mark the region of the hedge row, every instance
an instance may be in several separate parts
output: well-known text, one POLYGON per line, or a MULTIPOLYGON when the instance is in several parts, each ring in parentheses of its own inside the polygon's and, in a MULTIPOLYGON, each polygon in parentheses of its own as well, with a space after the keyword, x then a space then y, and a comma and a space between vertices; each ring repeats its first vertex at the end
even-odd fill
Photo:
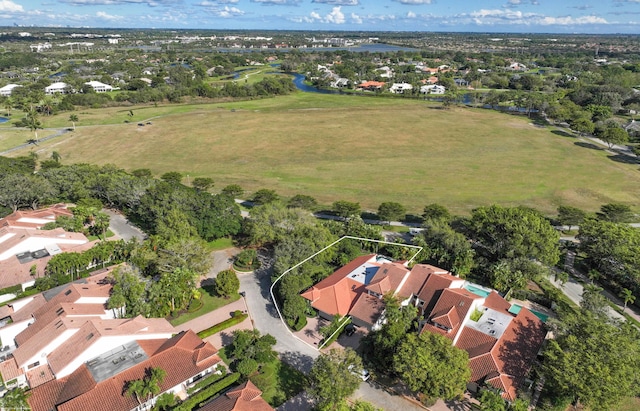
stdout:
POLYGON ((226 376, 226 377, 193 395, 174 408, 174 411, 189 411, 198 406, 234 383, 240 378, 240 373, 234 373, 226 376))
POLYGON ((248 316, 247 314, 239 312, 241 313, 234 313, 234 316, 217 324, 216 324, 209 328, 199 332, 197 335, 203 339, 217 333, 234 325, 236 325, 244 321, 248 316))
POLYGON ((186 391, 190 395, 218 381, 225 377, 226 368, 218 365, 217 371, 222 371, 218 374, 214 373, 204 378, 198 382, 193 386, 186 391))

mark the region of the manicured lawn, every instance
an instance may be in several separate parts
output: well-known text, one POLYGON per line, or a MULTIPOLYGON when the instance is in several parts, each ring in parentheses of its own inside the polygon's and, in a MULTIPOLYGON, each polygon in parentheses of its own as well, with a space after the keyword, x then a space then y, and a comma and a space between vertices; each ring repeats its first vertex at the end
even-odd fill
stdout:
MULTIPOLYGON (((114 236, 115 235, 111 230, 107 230, 106 234, 106 238, 109 238, 114 236)), ((101 239, 101 237, 95 236, 88 236, 89 241, 92 241, 101 239)))
MULTIPOLYGON (((409 213, 420 213, 427 203, 441 203, 457 214, 467 214, 475 207, 491 204, 531 206, 552 216, 559 204, 567 204, 594 211, 607 202, 621 202, 635 206, 640 203, 639 165, 615 161, 603 150, 585 147, 579 140, 532 124, 530 119, 479 109, 456 108, 442 111, 439 104, 407 99, 297 93, 277 98, 206 104, 132 107, 134 118, 128 118, 129 107, 78 111, 81 126, 74 132, 40 145, 40 158, 47 158, 54 149, 61 154, 64 163, 83 162, 103 164, 112 163, 126 169, 149 168, 157 175, 175 170, 194 177, 213 177, 218 188, 237 183, 249 194, 260 188, 275 189, 283 198, 306 193, 326 206, 336 200, 358 201, 365 210, 375 210, 382 201, 396 201, 406 206, 409 213), (151 118, 153 124, 140 127, 137 123, 151 118)), ((47 125, 68 126, 69 112, 43 119, 47 125)))
MULTIPOLYGON (((27 140, 35 138, 35 133, 27 129, 12 128, 4 123, 0 128, 0 152, 24 144, 27 140)), ((39 139, 50 135, 56 132, 55 130, 38 130, 38 137, 39 139)), ((30 145, 27 151, 30 150, 38 151, 39 147, 34 145, 30 145)), ((41 160, 46 158, 40 157, 41 160)))
POLYGON ((214 240, 207 243, 207 249, 210 251, 216 251, 234 247, 233 240, 230 238, 219 238, 221 239, 214 240))
POLYGON ((618 406, 613 409, 613 411, 635 411, 640 410, 640 398, 636 397, 629 397, 631 398, 627 398, 621 402, 618 406))
POLYGON ((192 312, 185 312, 177 317, 170 320, 170 323, 174 326, 179 325, 224 306, 239 299, 240 298, 239 294, 234 295, 227 299, 216 296, 212 289, 208 287, 204 287, 199 289, 201 292, 202 307, 196 311, 192 312))
POLYGON ((274 361, 273 363, 265 364, 257 375, 252 376, 250 380, 263 392, 262 397, 273 407, 277 407, 303 390, 306 384, 306 379, 304 375, 287 364, 280 361, 274 361))

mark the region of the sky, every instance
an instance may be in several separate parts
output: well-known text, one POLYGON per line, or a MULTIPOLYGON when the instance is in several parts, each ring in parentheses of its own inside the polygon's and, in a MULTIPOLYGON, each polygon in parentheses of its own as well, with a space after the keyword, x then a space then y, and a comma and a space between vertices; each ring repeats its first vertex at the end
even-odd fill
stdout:
POLYGON ((525 33, 617 33, 640 34, 640 0, 0 0, 0 25, 69 27, 130 28, 311 30, 386 31, 508 32, 525 33))

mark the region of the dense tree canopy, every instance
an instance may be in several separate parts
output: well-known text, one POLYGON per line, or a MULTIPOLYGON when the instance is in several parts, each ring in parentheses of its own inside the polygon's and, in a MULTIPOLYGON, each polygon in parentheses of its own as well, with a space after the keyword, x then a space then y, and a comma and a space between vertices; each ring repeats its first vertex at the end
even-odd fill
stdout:
POLYGON ((356 352, 349 348, 343 350, 331 349, 328 354, 319 356, 315 361, 309 374, 310 387, 308 391, 311 396, 315 399, 319 410, 336 410, 340 406, 341 402, 355 391, 361 383, 360 372, 362 369, 362 363, 356 352))
POLYGON ((428 332, 417 335, 412 333, 406 335, 398 347, 393 364, 393 369, 407 385, 411 390, 419 392, 431 399, 441 398, 446 399, 453 399, 459 397, 464 393, 467 383, 471 377, 468 355, 465 351, 452 346, 451 340, 443 336, 428 332))
POLYGON ((483 207, 473 210, 471 217, 466 222, 466 228, 470 237, 477 243, 476 252, 492 262, 507 258, 516 258, 520 257, 533 258, 548 265, 555 265, 559 258, 559 251, 558 246, 559 234, 539 212, 529 208, 521 207, 503 207, 495 205, 488 207, 483 207))
POLYGON ((546 378, 545 386, 559 395, 571 399, 574 404, 579 403, 595 410, 610 410, 624 397, 638 395, 640 391, 640 375, 638 371, 640 364, 640 347, 638 343, 640 336, 637 329, 627 323, 620 326, 610 324, 594 316, 583 313, 582 315, 563 319, 564 323, 555 331, 556 338, 549 341, 544 353, 543 371, 546 378))

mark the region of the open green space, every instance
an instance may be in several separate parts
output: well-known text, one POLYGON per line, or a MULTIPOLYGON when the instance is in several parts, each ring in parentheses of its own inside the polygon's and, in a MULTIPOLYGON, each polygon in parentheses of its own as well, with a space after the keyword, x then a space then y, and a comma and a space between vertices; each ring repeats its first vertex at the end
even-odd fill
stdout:
POLYGON ((302 391, 305 387, 306 383, 306 379, 303 374, 284 362, 277 360, 263 365, 258 373, 249 378, 263 393, 262 397, 271 405, 275 407, 279 406, 288 399, 293 397, 302 391))
MULTIPOLYGON (((527 205, 553 215, 558 204, 567 204, 594 211, 607 202, 640 204, 638 165, 620 161, 605 151, 553 128, 535 126, 530 119, 486 110, 461 108, 442 110, 440 104, 408 99, 297 93, 277 98, 231 102, 80 110, 77 130, 42 144, 36 149, 44 159, 54 150, 61 154, 64 163, 85 162, 101 164, 113 163, 126 169, 148 168, 158 175, 168 171, 178 171, 191 177, 213 177, 218 188, 237 183, 249 193, 261 188, 273 189, 281 195, 308 194, 325 205, 337 200, 357 201, 366 209, 373 210, 383 201, 399 201, 412 213, 420 213, 424 205, 435 202, 448 206, 454 213, 465 214, 475 207, 496 203, 504 205, 527 205)), ((43 118, 46 127, 69 126, 69 113, 43 118)))

